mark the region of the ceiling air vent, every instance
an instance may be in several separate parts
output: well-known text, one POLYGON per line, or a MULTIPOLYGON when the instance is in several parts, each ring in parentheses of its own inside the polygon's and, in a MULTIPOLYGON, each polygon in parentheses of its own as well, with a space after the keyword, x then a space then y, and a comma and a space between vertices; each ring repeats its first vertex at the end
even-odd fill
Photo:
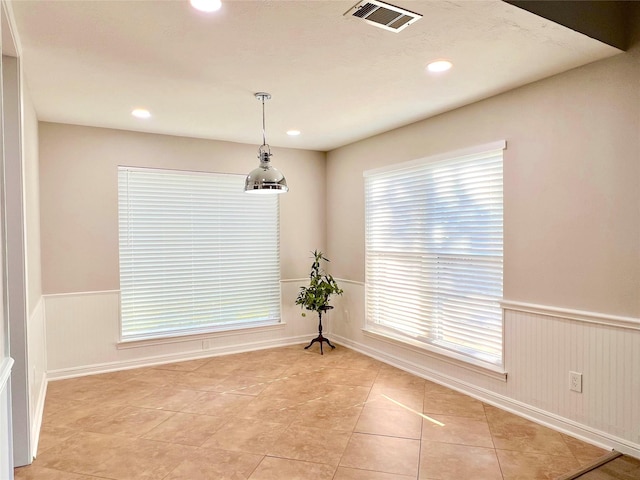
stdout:
POLYGON ((401 31, 412 23, 422 18, 422 15, 382 2, 375 0, 365 0, 358 3, 348 11, 344 15, 361 19, 377 27, 396 32, 401 31))

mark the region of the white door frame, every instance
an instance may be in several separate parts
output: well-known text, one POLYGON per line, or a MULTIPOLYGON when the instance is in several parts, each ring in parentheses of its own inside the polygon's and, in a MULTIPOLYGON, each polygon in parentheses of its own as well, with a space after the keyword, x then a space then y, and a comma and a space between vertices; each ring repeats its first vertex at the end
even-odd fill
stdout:
POLYGON ((4 263, 4 311, 9 323, 9 352, 14 361, 11 377, 11 398, 13 441, 13 457, 15 466, 29 465, 32 461, 28 350, 27 339, 26 274, 24 195, 22 149, 22 105, 20 67, 17 44, 15 40, 10 13, 6 4, 2 2, 1 20, 2 46, 1 80, 2 86, 2 131, 4 144, 3 159, 4 173, 3 177, 4 263))

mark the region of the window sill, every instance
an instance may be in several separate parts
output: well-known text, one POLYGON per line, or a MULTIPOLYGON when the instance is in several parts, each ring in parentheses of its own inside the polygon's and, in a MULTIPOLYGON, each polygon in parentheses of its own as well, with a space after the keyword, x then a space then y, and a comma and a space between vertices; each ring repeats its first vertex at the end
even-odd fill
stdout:
POLYGON ((257 333, 281 329, 287 325, 284 321, 276 324, 260 325, 238 326, 223 328, 213 331, 203 331, 195 333, 177 334, 172 336, 145 338, 126 340, 121 340, 115 344, 117 349, 128 349, 158 345, 162 345, 212 339, 231 336, 243 335, 253 333, 257 333))
POLYGON ((505 382, 507 381, 507 373, 503 367, 473 360, 453 352, 420 342, 404 337, 391 335, 387 332, 382 332, 368 328, 363 328, 363 334, 368 337, 394 345, 419 354, 424 355, 445 363, 496 379, 505 382))

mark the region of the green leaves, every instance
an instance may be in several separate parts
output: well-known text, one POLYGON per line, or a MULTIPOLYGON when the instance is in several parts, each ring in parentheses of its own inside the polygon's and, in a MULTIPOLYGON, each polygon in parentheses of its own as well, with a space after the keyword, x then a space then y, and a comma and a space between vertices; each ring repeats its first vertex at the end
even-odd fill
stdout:
POLYGON ((325 310, 329 303, 330 295, 341 295, 343 291, 332 276, 326 273, 322 267, 320 262, 329 262, 322 252, 316 250, 312 253, 314 259, 311 268, 309 286, 301 288, 295 303, 308 310, 319 312, 325 310))

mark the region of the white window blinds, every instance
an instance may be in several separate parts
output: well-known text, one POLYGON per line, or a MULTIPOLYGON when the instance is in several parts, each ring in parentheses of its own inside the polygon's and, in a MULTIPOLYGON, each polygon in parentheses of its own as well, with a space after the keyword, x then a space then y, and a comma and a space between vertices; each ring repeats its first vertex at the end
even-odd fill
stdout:
POLYGON ((123 341, 187 334, 252 325, 278 323, 280 319, 279 211, 278 195, 250 196, 243 192, 244 176, 234 175, 154 170, 119 167, 118 178, 121 311, 121 337, 123 341))
POLYGON ((498 366, 502 365, 502 314, 499 302, 502 297, 503 257, 503 185, 502 151, 505 142, 489 146, 491 150, 436 161, 426 160, 404 164, 365 173, 366 259, 366 293, 367 329, 429 345, 437 351, 483 365, 498 366))

